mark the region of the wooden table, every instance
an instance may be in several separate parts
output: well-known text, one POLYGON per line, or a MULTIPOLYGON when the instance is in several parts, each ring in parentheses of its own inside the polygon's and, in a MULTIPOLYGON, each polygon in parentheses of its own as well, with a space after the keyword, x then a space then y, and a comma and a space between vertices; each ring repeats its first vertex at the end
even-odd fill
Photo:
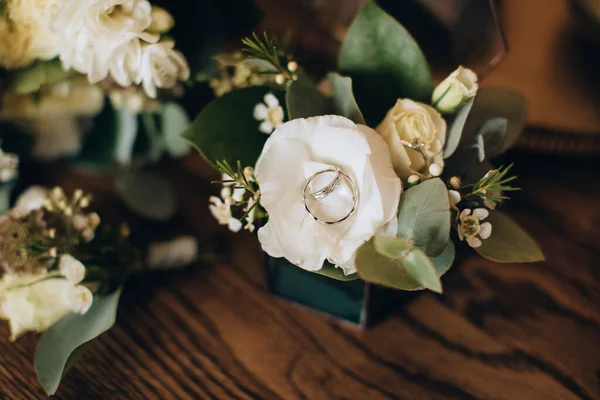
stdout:
MULTIPOLYGON (((506 158, 517 160, 521 186, 526 188, 512 203, 512 213, 538 239, 549 261, 537 264, 494 264, 471 253, 444 278, 445 295, 421 292, 397 307, 397 313, 370 330, 362 331, 274 298, 266 292, 258 243, 250 234, 229 235, 230 252, 216 263, 194 266, 182 272, 146 274, 130 281, 123 296, 116 326, 103 335, 65 378, 56 399, 361 399, 600 399, 600 240, 599 181, 593 172, 594 160, 547 159, 514 153, 506 158)), ((0 399, 43 399, 32 364, 37 337, 28 335, 12 345, 7 340, 8 330, 4 322, 0 327, 0 399)), ((180 219, 189 222, 188 230, 209 235, 217 229, 207 210, 208 182, 197 177, 209 175, 194 154, 169 174, 183 197, 180 219)), ((52 180, 74 187, 79 180, 60 173, 52 180)), ((93 179, 86 179, 87 187, 100 188, 93 179)))

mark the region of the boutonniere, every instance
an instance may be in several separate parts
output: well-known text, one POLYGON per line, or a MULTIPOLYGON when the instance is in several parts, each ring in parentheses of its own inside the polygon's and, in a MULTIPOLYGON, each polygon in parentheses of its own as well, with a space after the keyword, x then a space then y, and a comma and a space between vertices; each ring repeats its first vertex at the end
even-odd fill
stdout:
POLYGON ((427 62, 417 43, 401 25, 373 2, 368 0, 354 20, 341 47, 337 68, 318 86, 299 65, 284 43, 265 34, 244 40, 248 57, 240 62, 274 78, 264 85, 232 89, 207 106, 183 135, 223 174, 221 196, 211 198, 210 212, 233 231, 255 229, 263 250, 271 257, 283 258, 303 269, 341 280, 360 279, 400 290, 428 289, 442 293, 441 277, 454 262, 456 244, 465 243, 486 258, 500 262, 530 262, 543 260, 543 254, 532 238, 507 215, 498 209, 518 187, 510 165, 496 168, 488 160, 511 148, 525 124, 526 102, 521 96, 508 90, 479 88, 476 72, 461 66, 435 87, 427 62))

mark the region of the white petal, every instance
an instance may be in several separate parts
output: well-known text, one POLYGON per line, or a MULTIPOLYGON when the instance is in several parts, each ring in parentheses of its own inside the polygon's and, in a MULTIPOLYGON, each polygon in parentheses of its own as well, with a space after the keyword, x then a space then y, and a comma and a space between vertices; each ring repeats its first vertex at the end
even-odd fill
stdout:
POLYGON ((482 239, 486 239, 489 238, 492 232, 492 227, 491 223, 487 222, 484 223, 480 225, 481 229, 479 235, 482 239))
POLYGON ((461 221, 465 219, 465 218, 471 214, 471 209, 464 209, 460 214, 460 219, 461 221))
POLYGON ((259 131, 266 134, 270 134, 272 133, 274 128, 269 122, 265 121, 261 123, 259 127, 259 131))
POLYGON ((451 207, 453 207, 461 201, 461 196, 459 192, 455 190, 449 190, 448 192, 450 204, 451 207))
POLYGON ((488 217, 489 215, 489 211, 486 209, 482 208, 478 208, 473 211, 473 216, 474 216, 480 220, 482 220, 488 217))
POLYGON ((466 240, 470 247, 475 248, 477 248, 481 246, 482 244, 481 240, 479 238, 475 237, 468 237, 466 240))
POLYGON ((268 110, 267 106, 266 105, 262 103, 258 103, 255 107, 253 113, 254 118, 259 121, 265 120, 267 118, 268 110))
POLYGON ((273 108, 279 106, 279 101, 276 96, 271 93, 269 93, 265 95, 264 100, 267 105, 271 108, 273 108))
POLYGON ((242 227, 242 223, 238 219, 232 218, 231 218, 228 223, 228 228, 233 232, 238 232, 240 231, 242 227))

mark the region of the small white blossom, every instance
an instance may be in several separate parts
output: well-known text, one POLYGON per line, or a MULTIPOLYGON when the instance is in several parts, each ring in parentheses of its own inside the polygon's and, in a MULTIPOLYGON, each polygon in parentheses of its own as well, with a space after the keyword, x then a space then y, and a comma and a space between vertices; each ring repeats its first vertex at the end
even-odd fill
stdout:
POLYGON ((86 272, 85 266, 78 260, 69 254, 65 254, 60 257, 59 262, 59 270, 62 275, 70 282, 74 284, 78 284, 84 279, 86 272))
POLYGON ((196 239, 191 236, 181 236, 169 241, 150 244, 148 259, 148 267, 155 269, 169 269, 185 267, 195 261, 198 257, 198 244, 196 239))
POLYGON ((211 213, 217 220, 220 225, 227 225, 229 229, 233 232, 238 232, 242 227, 242 222, 232 216, 231 209, 231 205, 219 198, 215 196, 211 196, 209 200, 210 204, 209 209, 211 213))
MULTIPOLYGON (((227 200, 229 198, 233 199, 233 201, 237 202, 241 202, 246 192, 246 189, 239 187, 232 188, 235 184, 235 182, 225 182, 221 191, 221 196, 223 200, 227 200)), ((229 175, 222 173, 222 180, 226 181, 227 180, 232 180, 232 177, 228 176, 229 175)))
POLYGON ((235 233, 239 232, 242 228, 242 222, 239 220, 235 218, 231 218, 228 223, 228 229, 233 232, 235 233))
POLYGON ((19 157, 14 154, 3 152, 0 148, 0 183, 2 183, 10 181, 17 177, 18 173, 19 157))
POLYGON ((255 228, 254 222, 255 218, 255 212, 256 208, 255 204, 256 202, 254 198, 249 198, 247 206, 247 210, 251 210, 250 211, 246 217, 246 224, 243 229, 250 231, 248 232, 254 232, 255 228))
POLYGON ((450 206, 453 208, 461 201, 461 193, 455 190, 449 190, 448 193, 450 206))
POLYGON ((283 108, 280 106, 279 101, 276 96, 271 93, 267 93, 264 98, 264 103, 258 103, 255 107, 253 113, 254 118, 259 121, 262 121, 259 127, 260 131, 266 134, 270 134, 278 127, 283 124, 284 116, 283 108))
POLYGON ((467 243, 473 248, 480 247, 482 244, 481 239, 485 239, 489 238, 492 232, 492 225, 488 222, 480 223, 489 216, 489 211, 483 208, 479 208, 472 211, 471 209, 464 209, 460 215, 460 223, 458 229, 459 237, 461 241, 466 239, 467 243))
POLYGON ((413 186, 419 183, 420 182, 420 178, 418 175, 414 174, 412 175, 410 175, 407 180, 409 184, 409 185, 413 186))

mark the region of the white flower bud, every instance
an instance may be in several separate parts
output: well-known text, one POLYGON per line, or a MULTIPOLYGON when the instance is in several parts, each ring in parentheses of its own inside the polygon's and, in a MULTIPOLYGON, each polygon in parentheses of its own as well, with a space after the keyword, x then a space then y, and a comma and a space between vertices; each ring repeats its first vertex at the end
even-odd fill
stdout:
POLYGON ((460 66, 435 88, 432 97, 432 103, 441 113, 452 113, 467 100, 475 96, 478 90, 477 76, 472 70, 460 66))
POLYGON ((296 72, 298 68, 298 64, 294 61, 290 61, 287 65, 287 69, 291 72, 296 72))
POLYGON ((90 308, 93 302, 93 294, 86 286, 78 285, 75 289, 74 297, 71 304, 71 310, 78 313, 82 315, 86 314, 90 308))
POLYGON ((451 187, 454 189, 458 190, 461 186, 462 184, 462 180, 457 176, 453 176, 450 180, 449 182, 451 187))
POLYGON ((248 166, 244 168, 243 172, 245 177, 248 181, 252 180, 254 174, 254 170, 252 167, 248 166))
POLYGON ((150 244, 148 258, 148 264, 151 269, 169 269, 185 267, 195 261, 198 257, 198 247, 197 240, 191 236, 182 236, 169 241, 150 244))
POLYGON ((152 6, 151 16, 152 20, 151 25, 147 29, 148 32, 153 33, 158 33, 162 34, 167 32, 172 29, 175 24, 175 21, 172 15, 167 11, 161 7, 156 6, 152 6))
POLYGON ((285 79, 282 74, 277 74, 275 78, 276 83, 280 85, 282 85, 285 81, 285 79))
POLYGON ((442 174, 443 170, 443 167, 440 165, 436 163, 429 165, 429 173, 434 177, 438 177, 442 174))
POLYGON ((408 182, 410 186, 413 186, 419 183, 420 179, 421 178, 417 175, 413 174, 408 177, 408 182))
POLYGON ((231 197, 232 191, 230 187, 228 186, 224 186, 221 190, 220 194, 221 198, 226 199, 230 197, 231 197))
POLYGON ((87 217, 80 213, 78 213, 73 216, 72 220, 73 226, 77 231, 81 231, 89 226, 89 222, 87 217))
POLYGON ((59 270, 62 275, 70 282, 74 284, 80 283, 85 277, 86 270, 84 265, 78 260, 68 254, 60 256, 59 265, 59 270))

